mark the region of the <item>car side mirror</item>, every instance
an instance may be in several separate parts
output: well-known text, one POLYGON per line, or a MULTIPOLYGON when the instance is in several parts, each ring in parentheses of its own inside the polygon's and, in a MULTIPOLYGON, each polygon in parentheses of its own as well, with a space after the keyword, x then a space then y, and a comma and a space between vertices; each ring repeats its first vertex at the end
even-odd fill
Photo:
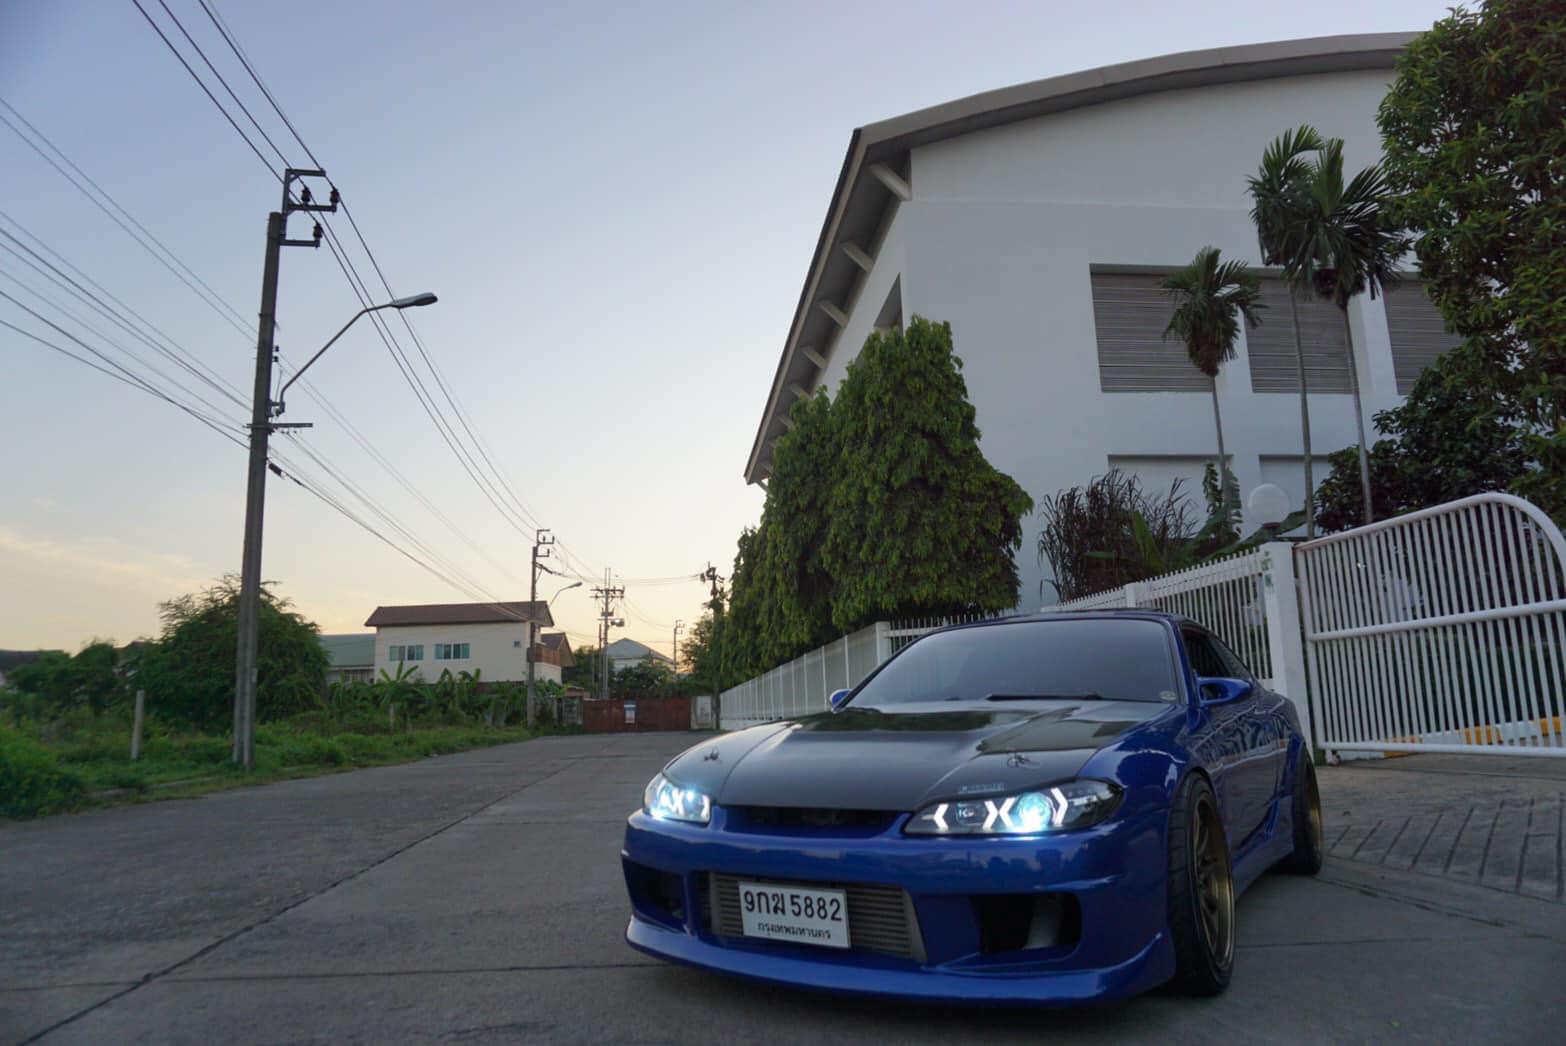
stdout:
POLYGON ((1254 686, 1250 681, 1228 677, 1202 677, 1197 680, 1202 707, 1227 704, 1246 698, 1253 692, 1254 686))
POLYGON ((848 689, 840 689, 833 692, 829 697, 829 707, 832 712, 837 712, 847 699, 851 691, 848 689))

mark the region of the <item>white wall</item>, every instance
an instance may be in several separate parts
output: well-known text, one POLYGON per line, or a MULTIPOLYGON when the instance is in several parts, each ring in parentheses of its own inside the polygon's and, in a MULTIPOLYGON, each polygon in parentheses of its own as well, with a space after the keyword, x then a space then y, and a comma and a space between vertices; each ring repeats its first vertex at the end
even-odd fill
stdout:
MULTIPOLYGON (((455 674, 465 671, 480 670, 482 682, 525 681, 527 672, 526 661, 527 625, 522 623, 380 627, 376 635, 376 669, 396 673, 397 665, 388 657, 388 648, 393 645, 423 644, 424 660, 407 664, 419 669, 420 678, 433 683, 447 667, 455 674), (434 644, 467 642, 470 646, 470 659, 439 661, 434 659, 434 644)), ((536 665, 535 678, 560 682, 560 668, 540 662, 536 665)))
MULTIPOLYGON (((1105 472, 1113 458, 1203 461, 1216 455, 1211 400, 1207 393, 1102 393, 1088 269, 1092 264, 1183 265, 1205 244, 1217 245, 1225 256, 1260 264, 1244 183, 1271 138, 1303 121, 1346 139, 1345 160, 1352 171, 1379 155, 1374 116, 1389 74, 1354 72, 1186 90, 1093 106, 920 147, 911 156, 913 200, 901 205, 881 256, 827 370, 833 388, 883 303, 887 286, 900 274, 905 314, 950 321, 987 457, 1037 499, 1105 472)), ((1226 443, 1243 500, 1255 486, 1279 473, 1263 461, 1300 456, 1298 397, 1293 393, 1253 393, 1244 345, 1218 380, 1226 443)), ((1398 402, 1381 303, 1361 296, 1350 311, 1368 415, 1398 402)), ((1324 454, 1356 440, 1350 397, 1345 394, 1311 394, 1313 445, 1324 454)), ((1024 520, 1024 544, 1018 556, 1024 605, 1032 602, 1048 569, 1036 562, 1037 516, 1024 520)), ((1152 468, 1148 486, 1167 486, 1166 469, 1152 468)), ((1196 508, 1202 507, 1199 484, 1190 489, 1196 508)))

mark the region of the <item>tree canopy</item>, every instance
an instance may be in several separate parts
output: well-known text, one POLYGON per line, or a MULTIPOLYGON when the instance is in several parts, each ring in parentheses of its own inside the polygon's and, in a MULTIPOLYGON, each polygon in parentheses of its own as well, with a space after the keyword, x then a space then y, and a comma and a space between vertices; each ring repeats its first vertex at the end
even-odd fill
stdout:
MULTIPOLYGON (((1478 11, 1457 9, 1410 43, 1398 61, 1397 75, 1379 110, 1387 183, 1396 194, 1395 217, 1416 233, 1414 247, 1429 293, 1465 349, 1447 365, 1447 380, 1469 384, 1477 393, 1466 415, 1476 433, 1486 426, 1515 426, 1527 465, 1508 480, 1510 488, 1566 522, 1566 220, 1566 5, 1559 0, 1490 0, 1478 11)), ((1445 453, 1455 448, 1438 444, 1410 448, 1416 453, 1445 453)))

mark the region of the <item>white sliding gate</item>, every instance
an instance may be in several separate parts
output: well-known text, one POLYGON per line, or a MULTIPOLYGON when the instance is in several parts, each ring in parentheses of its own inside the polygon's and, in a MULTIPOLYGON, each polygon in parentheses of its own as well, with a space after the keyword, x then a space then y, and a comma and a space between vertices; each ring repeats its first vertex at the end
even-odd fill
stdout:
POLYGON ((1301 544, 1297 549, 1301 611, 1310 675, 1319 716, 1318 743, 1330 752, 1449 752, 1566 757, 1566 542, 1553 522, 1536 506, 1508 494, 1479 495, 1301 544))

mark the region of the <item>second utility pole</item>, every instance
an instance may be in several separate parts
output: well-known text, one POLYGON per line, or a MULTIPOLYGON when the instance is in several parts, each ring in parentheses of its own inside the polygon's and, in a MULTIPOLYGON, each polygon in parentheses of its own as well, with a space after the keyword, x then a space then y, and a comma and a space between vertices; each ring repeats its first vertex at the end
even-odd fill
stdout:
POLYGON ((537 635, 536 611, 538 574, 542 568, 539 560, 550 555, 548 547, 555 542, 546 529, 538 529, 535 534, 535 542, 533 546, 530 579, 530 595, 528 615, 527 686, 526 709, 526 721, 529 728, 535 726, 536 714, 535 687, 535 666, 537 635))
POLYGON ((333 188, 329 205, 312 204, 310 190, 302 189, 298 203, 292 197, 292 183, 303 177, 324 177, 324 171, 287 169, 284 174, 281 210, 269 213, 253 396, 240 593, 238 607, 232 761, 247 769, 254 763, 254 728, 256 713, 261 594, 261 556, 269 433, 285 425, 272 422, 271 380, 275 349, 276 303, 281 248, 285 246, 319 247, 322 231, 317 223, 313 239, 289 240, 286 234, 287 216, 294 211, 333 212, 337 209, 337 192, 333 188))

